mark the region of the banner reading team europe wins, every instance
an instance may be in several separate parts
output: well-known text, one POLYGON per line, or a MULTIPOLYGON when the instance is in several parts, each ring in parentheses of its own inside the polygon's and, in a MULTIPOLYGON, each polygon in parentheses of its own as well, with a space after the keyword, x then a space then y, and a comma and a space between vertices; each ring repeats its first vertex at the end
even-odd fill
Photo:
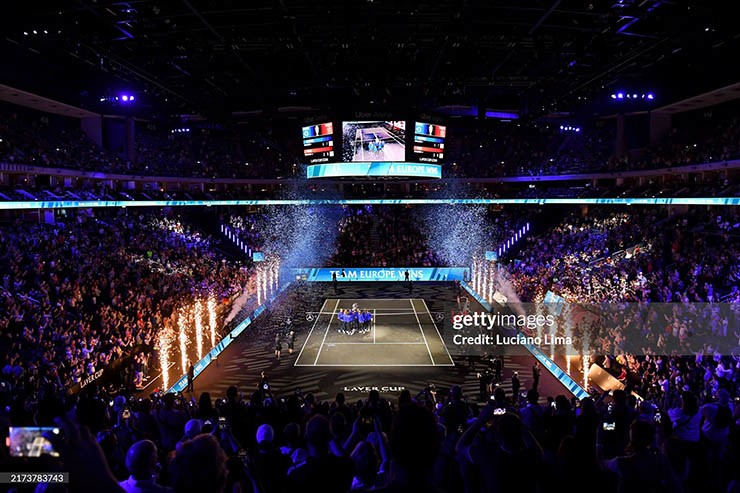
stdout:
POLYGON ((291 269, 291 278, 309 281, 332 281, 335 273, 339 282, 356 281, 404 281, 406 272, 408 272, 410 281, 463 281, 469 279, 469 268, 465 267, 434 268, 402 267, 372 268, 338 268, 303 268, 291 269))

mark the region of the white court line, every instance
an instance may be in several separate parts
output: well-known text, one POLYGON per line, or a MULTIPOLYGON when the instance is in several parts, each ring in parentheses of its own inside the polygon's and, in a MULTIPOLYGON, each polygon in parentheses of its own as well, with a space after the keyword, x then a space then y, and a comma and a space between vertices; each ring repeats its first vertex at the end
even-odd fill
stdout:
POLYGON ((398 137, 394 134, 388 131, 387 134, 389 137, 395 141, 395 143, 399 144, 405 147, 405 143, 398 137))
POLYGON ((345 364, 327 364, 305 365, 296 365, 296 366, 319 367, 425 367, 448 366, 453 366, 451 365, 439 365, 422 363, 418 364, 358 364, 349 363, 345 364))
POLYGON ((441 342, 450 360, 450 361, 454 366, 454 362, 444 341, 435 322, 432 316, 428 306, 423 298, 421 299, 432 322, 434 327, 437 332, 441 342))
MULTIPOLYGON (((410 311, 400 312, 396 311, 392 312, 388 312, 376 311, 379 316, 409 316, 414 313, 410 311)), ((328 311, 324 312, 309 312, 314 315, 317 316, 331 315, 333 312, 328 311)))
POLYGON ((320 347, 315 360, 314 365, 315 366, 318 361, 325 342, 328 334, 328 331, 330 327, 335 314, 336 314, 337 309, 340 302, 340 298, 339 300, 338 298, 334 309, 327 325, 325 333, 320 347))
POLYGON ((410 298, 408 301, 409 301, 411 305, 418 324, 428 351, 432 365, 432 366, 436 366, 430 349, 428 345, 426 337, 424 333, 423 328, 421 324, 413 304, 413 302, 410 298))
POLYGON ((326 344, 329 346, 338 345, 424 345, 424 342, 382 342, 378 343, 372 342, 331 342, 326 344))
POLYGON ((373 320, 372 318, 373 326, 373 343, 377 342, 376 341, 376 311, 374 308, 373 313, 373 320))
MULTIPOLYGON (((320 317, 320 315, 316 317, 316 320, 313 325, 297 357, 295 361, 294 366, 298 366, 297 365, 296 363, 300 360, 301 355, 307 344, 314 329, 317 324, 320 317)), ((324 303, 321 308, 320 313, 324 311, 323 310, 328 300, 329 299, 325 299, 324 303)))
MULTIPOLYGON (((404 302, 410 300, 410 298, 353 298, 342 298, 342 300, 351 301, 373 302, 376 301, 393 301, 404 302)), ((386 281, 389 282, 393 282, 395 281, 386 281)), ((396 281, 397 283, 401 281, 396 281)))

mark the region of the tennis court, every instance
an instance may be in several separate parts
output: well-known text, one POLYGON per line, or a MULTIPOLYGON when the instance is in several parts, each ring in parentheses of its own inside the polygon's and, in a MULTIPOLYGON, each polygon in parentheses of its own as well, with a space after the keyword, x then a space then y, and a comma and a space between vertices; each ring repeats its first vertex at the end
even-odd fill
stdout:
POLYGON ((440 323, 430 311, 423 299, 327 299, 319 312, 309 314, 309 319, 314 319, 311 328, 295 362, 295 366, 340 366, 344 367, 385 366, 455 366, 439 331, 440 323), (338 316, 339 311, 355 307, 368 310, 374 316, 367 331, 350 334, 342 330, 342 324, 338 316))

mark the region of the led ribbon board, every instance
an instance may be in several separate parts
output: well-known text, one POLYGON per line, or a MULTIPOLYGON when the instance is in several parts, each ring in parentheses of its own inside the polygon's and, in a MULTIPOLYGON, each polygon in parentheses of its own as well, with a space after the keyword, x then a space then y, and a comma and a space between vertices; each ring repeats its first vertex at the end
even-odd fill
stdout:
POLYGON ((410 281, 463 281, 469 279, 470 269, 466 267, 432 268, 404 267, 369 268, 351 268, 334 267, 330 268, 297 268, 290 271, 291 279, 311 281, 332 281, 335 273, 339 282, 348 282, 357 281, 361 282, 374 281, 405 281, 405 272, 408 272, 410 281))
POLYGON ((437 179, 441 178, 441 166, 429 164, 412 163, 402 162, 353 162, 335 163, 312 165, 307 167, 307 176, 309 179, 318 178, 341 177, 399 177, 432 178, 437 179))
POLYGON ((740 206, 740 197, 711 197, 709 198, 545 198, 539 199, 527 198, 503 199, 499 198, 481 199, 337 199, 257 200, 158 200, 124 201, 14 201, 0 202, 0 210, 58 209, 76 208, 129 207, 172 207, 195 206, 256 206, 307 205, 445 205, 465 205, 488 204, 511 205, 515 204, 528 205, 674 205, 740 206))

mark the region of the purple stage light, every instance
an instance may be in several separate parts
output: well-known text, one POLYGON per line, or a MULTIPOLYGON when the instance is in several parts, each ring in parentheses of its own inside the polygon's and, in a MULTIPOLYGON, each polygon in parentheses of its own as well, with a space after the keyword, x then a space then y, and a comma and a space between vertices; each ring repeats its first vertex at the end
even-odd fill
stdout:
POLYGON ((612 92, 611 97, 612 99, 616 99, 617 97, 617 95, 613 93, 612 92))
POLYGON ((487 110, 485 113, 485 118, 511 119, 518 119, 519 115, 517 113, 491 110, 487 110))
POLYGON ((624 94, 621 92, 616 94, 618 99, 622 99, 624 98, 624 94))
POLYGON ((123 100, 121 101, 128 102, 129 98, 129 96, 127 95, 122 95, 121 99, 123 100))
POLYGON ((647 99, 649 100, 653 100, 654 99, 654 95, 652 93, 648 93, 647 95, 647 99))

